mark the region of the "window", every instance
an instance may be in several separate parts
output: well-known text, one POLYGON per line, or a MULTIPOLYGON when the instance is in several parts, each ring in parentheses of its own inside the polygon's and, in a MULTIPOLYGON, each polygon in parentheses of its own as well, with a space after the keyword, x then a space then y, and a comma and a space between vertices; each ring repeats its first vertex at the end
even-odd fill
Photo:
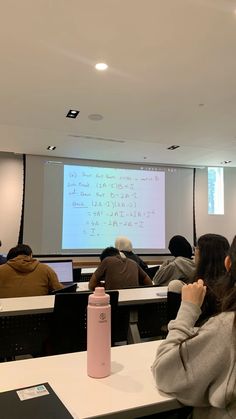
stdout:
POLYGON ((208 170, 208 214, 224 214, 224 175, 223 168, 221 167, 209 167, 208 170))

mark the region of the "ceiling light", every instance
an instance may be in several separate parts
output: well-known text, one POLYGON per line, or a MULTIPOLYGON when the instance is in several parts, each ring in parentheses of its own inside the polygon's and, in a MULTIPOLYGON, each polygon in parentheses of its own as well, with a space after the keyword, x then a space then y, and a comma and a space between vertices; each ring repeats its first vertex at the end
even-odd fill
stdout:
POLYGON ((179 145, 173 145, 167 148, 169 150, 174 150, 180 147, 179 145))
POLYGON ((66 117, 71 118, 76 118, 78 115, 80 111, 76 110, 69 110, 66 116, 66 117))
POLYGON ((105 63, 97 63, 95 66, 96 69, 100 71, 103 71, 107 69, 108 67, 109 66, 105 63))
POLYGON ((47 149, 48 150, 52 151, 56 149, 56 146, 48 146, 47 149))

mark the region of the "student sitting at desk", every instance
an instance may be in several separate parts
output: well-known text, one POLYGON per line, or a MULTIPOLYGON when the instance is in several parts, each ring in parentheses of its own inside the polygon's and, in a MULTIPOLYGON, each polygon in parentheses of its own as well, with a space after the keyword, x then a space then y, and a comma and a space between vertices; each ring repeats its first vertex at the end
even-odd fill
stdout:
POLYGON ((192 278, 195 271, 195 264, 193 259, 192 261, 192 248, 190 244, 185 237, 179 235, 175 235, 170 239, 168 247, 171 253, 174 258, 163 263, 155 275, 153 279, 154 284, 160 286, 168 286, 169 282, 175 279, 180 279, 186 283, 190 283, 192 278))
POLYGON ((136 254, 133 251, 133 247, 131 242, 127 237, 123 236, 120 236, 116 238, 115 243, 115 247, 120 251, 128 258, 135 261, 145 272, 148 268, 148 265, 136 254))
POLYGON ((153 285, 152 281, 149 277, 141 268, 137 263, 130 259, 125 257, 121 257, 119 250, 113 247, 109 247, 104 250, 100 256, 101 263, 97 269, 93 274, 89 282, 89 289, 93 290, 97 286, 105 286, 105 288, 110 290, 115 289, 119 289, 131 287, 138 287, 140 285, 153 285))
MULTIPOLYGON (((204 322, 210 317, 218 313, 219 313, 219 300, 222 288, 227 284, 226 270, 225 265, 225 259, 228 254, 229 248, 230 246, 228 241, 224 236, 217 234, 204 234, 198 239, 195 251, 195 257, 196 269, 194 276, 190 282, 194 282, 199 278, 203 279, 205 286, 206 284, 207 290, 203 304, 201 308, 202 312, 198 320, 197 325, 198 326, 204 322)), ((168 304, 169 320, 174 319, 176 316, 181 300, 181 290, 185 282, 178 280, 174 280, 169 283, 168 288, 168 304)))
POLYGON ((48 266, 39 262, 38 260, 32 258, 32 249, 27 245, 22 244, 13 248, 8 252, 6 264, 0 266, 0 298, 11 297, 20 297, 33 296, 46 295, 53 291, 64 287, 59 282, 56 273, 48 266))
POLYGON ((228 272, 228 283, 222 293, 222 300, 221 313, 212 317, 200 327, 194 327, 201 313, 201 308, 206 292, 206 287, 202 279, 192 284, 184 285, 182 289, 182 302, 176 319, 170 322, 168 326, 169 332, 165 341, 159 347, 152 369, 159 390, 177 398, 182 403, 193 407, 192 419, 223 419, 236 418, 236 325, 236 236, 235 236, 228 255, 225 259, 226 268, 228 272))

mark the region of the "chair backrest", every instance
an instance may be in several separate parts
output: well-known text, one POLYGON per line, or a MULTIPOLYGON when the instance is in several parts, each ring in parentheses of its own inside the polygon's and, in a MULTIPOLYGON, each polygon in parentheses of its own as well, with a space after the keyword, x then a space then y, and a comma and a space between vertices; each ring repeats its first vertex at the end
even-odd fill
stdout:
POLYGON ((138 306, 138 327, 141 339, 154 338, 160 337, 163 338, 163 332, 162 327, 167 324, 167 304, 166 300, 161 302, 157 302, 148 304, 145 304, 138 306))
POLYGON ((40 314, 7 316, 0 317, 0 359, 15 357, 16 356, 30 354, 34 356, 43 356, 45 343, 47 342, 50 331, 49 326, 51 313, 41 313, 40 314))
MULTIPOLYGON (((86 291, 85 292, 65 294, 55 294, 55 300, 53 318, 51 328, 51 354, 59 354, 71 352, 83 351, 87 349, 87 312, 88 298, 91 293, 86 291)), ((118 291, 105 291, 110 295, 111 313, 112 341, 113 344, 113 336, 115 329, 116 315, 119 293, 118 291)))
POLYGON ((159 268, 159 265, 156 266, 150 267, 149 267, 145 269, 145 271, 150 278, 153 279, 155 275, 159 268))
POLYGON ((82 271, 80 278, 80 282, 89 282, 90 278, 92 277, 92 273, 83 273, 82 271))
POLYGON ((76 268, 78 267, 74 268, 73 266, 73 282, 80 282, 81 278, 81 268, 76 268))
POLYGON ((52 291, 51 294, 55 295, 56 294, 72 293, 76 292, 77 287, 77 283, 73 284, 66 286, 63 288, 61 288, 57 290, 52 291))
POLYGON ((171 292, 173 291, 168 291, 167 294, 167 314, 168 322, 171 320, 175 319, 179 309, 181 302, 181 293, 171 292))

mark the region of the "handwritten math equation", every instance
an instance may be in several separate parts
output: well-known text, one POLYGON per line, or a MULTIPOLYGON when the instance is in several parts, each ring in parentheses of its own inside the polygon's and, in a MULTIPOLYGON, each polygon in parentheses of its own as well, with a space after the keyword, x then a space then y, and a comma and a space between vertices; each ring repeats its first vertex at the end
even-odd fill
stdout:
POLYGON ((69 221, 77 219, 81 229, 81 233, 86 236, 98 236, 103 235, 106 230, 114 229, 120 231, 134 230, 155 227, 155 220, 157 219, 159 211, 159 201, 155 197, 154 191, 160 188, 161 181, 159 172, 149 173, 134 170, 132 174, 127 176, 124 169, 120 169, 114 172, 114 169, 94 168, 79 167, 79 168, 68 170, 64 175, 64 211, 69 221), (112 174, 107 172, 112 170, 112 174))

